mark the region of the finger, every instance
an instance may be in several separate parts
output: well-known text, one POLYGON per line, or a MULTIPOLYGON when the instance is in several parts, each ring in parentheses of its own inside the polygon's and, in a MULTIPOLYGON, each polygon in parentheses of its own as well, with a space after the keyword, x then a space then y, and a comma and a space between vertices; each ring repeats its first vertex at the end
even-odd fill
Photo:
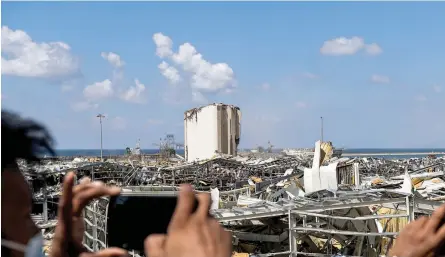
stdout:
POLYGON ((428 221, 428 217, 424 216, 421 216, 421 217, 407 224, 403 230, 403 231, 411 233, 413 232, 417 234, 418 234, 419 231, 423 230, 423 229, 425 225, 428 221))
POLYGON ((208 218, 208 220, 204 226, 203 225, 202 233, 204 244, 203 244, 206 248, 207 253, 206 251, 207 256, 210 256, 217 255, 218 251, 217 249, 220 242, 221 233, 220 232, 220 228, 219 222, 212 218, 208 218))
POLYGON ((410 223, 408 223, 402 231, 404 234, 409 235, 409 237, 413 239, 416 238, 416 240, 422 240, 422 242, 425 238, 425 234, 427 237, 430 232, 429 232, 425 229, 425 225, 429 222, 429 218, 425 216, 421 216, 421 217, 417 219, 410 223))
POLYGON ((83 218, 84 217, 73 217, 72 220, 72 237, 73 243, 78 249, 83 248, 82 242, 84 237, 85 229, 85 222, 83 218))
POLYGON ((80 193, 81 192, 94 187, 96 186, 93 183, 89 182, 85 182, 85 180, 82 180, 80 183, 73 188, 73 194, 75 195, 80 193))
POLYGON ((217 240, 218 243, 221 236, 221 231, 225 231, 222 228, 222 227, 219 222, 215 219, 213 218, 209 218, 209 222, 208 223, 211 230, 211 231, 215 231, 215 236, 217 240), (217 232, 219 233, 216 233, 217 232))
POLYGON ((200 221, 204 221, 208 219, 210 204, 211 200, 210 199, 210 194, 206 193, 201 193, 197 195, 197 196, 199 203, 198 208, 196 212, 195 217, 200 221))
POLYGON ((221 237, 220 238, 220 242, 218 252, 222 253, 221 257, 222 256, 230 256, 232 252, 232 246, 233 248, 232 241, 232 233, 228 231, 221 227, 220 229, 220 233, 221 237))
POLYGON ((445 241, 445 224, 443 224, 434 235, 432 233, 431 236, 431 240, 427 242, 431 243, 430 244, 430 248, 432 249, 435 248, 439 245, 445 241))
POLYGON ((89 177, 85 176, 86 177, 82 177, 79 182, 79 184, 87 184, 91 182, 91 179, 89 177))
POLYGON ((69 245, 71 241, 72 229, 72 191, 74 184, 75 174, 72 172, 68 172, 64 178, 62 189, 62 194, 59 200, 58 209, 58 223, 56 227, 56 232, 53 239, 51 250, 51 256, 61 256, 68 251, 69 245))
POLYGON ((98 252, 88 253, 90 252, 85 252, 80 254, 79 257, 118 257, 129 256, 127 251, 124 251, 126 250, 119 248, 114 247, 110 248, 107 248, 98 252))
POLYGON ((76 217, 80 217, 81 214, 86 205, 96 198, 99 198, 103 196, 113 196, 118 195, 121 191, 121 189, 117 187, 108 187, 101 183, 94 182, 81 190, 80 190, 74 195, 73 204, 73 215, 76 217))
POLYGON ((444 218, 445 214, 445 205, 443 205, 441 206, 433 212, 432 216, 429 219, 425 226, 425 231, 429 233, 435 233, 439 228, 440 223, 441 223, 444 218))
POLYGON ((72 223, 72 203, 73 189, 75 176, 73 172, 70 172, 65 176, 63 184, 62 195, 59 201, 58 210, 58 225, 60 228, 61 235, 65 236, 65 241, 68 241, 67 235, 71 235, 72 229, 71 227, 72 223))
POLYGON ((164 246, 166 239, 166 235, 160 234, 152 234, 145 239, 144 244, 144 248, 146 256, 153 257, 163 257, 164 255, 164 246))
POLYGON ((83 191, 93 188, 103 187, 114 188, 120 188, 118 187, 109 187, 102 182, 100 181, 96 181, 92 182, 87 180, 86 181, 82 181, 80 184, 75 186, 73 190, 73 194, 75 195, 83 191))
POLYGON ((169 232, 184 226, 187 222, 192 213, 194 205, 194 194, 191 185, 181 185, 179 194, 176 207, 168 228, 169 232))
POLYGON ((105 185, 102 181, 95 181, 93 182, 84 182, 74 187, 73 192, 74 197, 82 192, 83 192, 92 188, 110 188, 112 189, 120 192, 122 190, 118 187, 114 186, 109 186, 105 185))
POLYGON ((82 191, 81 191, 74 196, 73 203, 73 215, 78 218, 81 214, 86 205, 90 203, 93 199, 98 198, 104 196, 114 196, 119 194, 121 190, 117 187, 108 187, 103 184, 94 182, 90 184, 96 184, 96 185, 82 191))

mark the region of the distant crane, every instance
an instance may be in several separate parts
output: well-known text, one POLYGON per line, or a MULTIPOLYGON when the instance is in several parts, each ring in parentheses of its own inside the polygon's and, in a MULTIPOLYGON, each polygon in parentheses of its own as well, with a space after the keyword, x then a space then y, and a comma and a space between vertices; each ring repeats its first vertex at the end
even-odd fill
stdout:
POLYGON ((155 146, 159 147, 159 152, 161 156, 161 157, 166 158, 176 154, 176 150, 177 150, 184 146, 183 145, 175 142, 175 139, 173 134, 167 134, 165 138, 160 138, 159 143, 154 143, 155 146))
POLYGON ((272 148, 275 146, 271 144, 270 139, 268 142, 268 147, 267 151, 268 153, 272 153, 272 148))

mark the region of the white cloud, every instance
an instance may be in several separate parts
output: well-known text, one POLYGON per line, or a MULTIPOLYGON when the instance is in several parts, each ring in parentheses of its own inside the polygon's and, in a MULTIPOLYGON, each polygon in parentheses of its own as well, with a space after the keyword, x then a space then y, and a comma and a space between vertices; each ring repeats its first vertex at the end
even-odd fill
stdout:
POLYGON ((382 53, 383 51, 381 47, 377 44, 375 43, 371 43, 373 44, 366 45, 365 48, 366 53, 370 55, 378 55, 382 53))
POLYGON ((177 84, 181 79, 181 78, 178 71, 175 67, 171 66, 167 63, 164 60, 162 63, 158 65, 159 70, 160 68, 161 73, 164 77, 168 79, 168 81, 172 84, 177 84))
POLYGON ((226 63, 217 63, 213 64, 203 58, 202 54, 198 53, 194 46, 189 43, 185 43, 180 46, 178 52, 175 54, 171 48, 173 44, 171 39, 161 33, 157 33, 152 36, 157 48, 155 53, 162 58, 168 58, 173 61, 176 65, 180 67, 182 71, 190 75, 190 86, 196 91, 205 91, 210 92, 223 91, 228 88, 235 87, 235 82, 234 73, 231 67, 226 63))
POLYGON ((191 83, 192 88, 208 91, 216 91, 230 87, 233 85, 234 73, 227 63, 220 63, 212 64, 204 59, 201 54, 197 52, 195 48, 189 43, 185 43, 179 47, 178 53, 173 55, 173 59, 177 64, 182 65, 183 70, 192 74, 191 83))
POLYGON ((122 93, 121 98, 126 101, 130 102, 139 103, 144 103, 146 102, 144 98, 143 97, 143 93, 144 93, 146 89, 144 84, 143 84, 137 79, 135 79, 134 82, 135 82, 135 86, 130 87, 129 89, 122 93))
POLYGON ((127 123, 125 119, 121 117, 118 116, 112 119, 111 120, 111 127, 114 131, 115 130, 121 131, 126 129, 127 127, 127 123))
MULTIPOLYGON (((120 57, 120 56, 112 52, 102 52, 101 56, 113 66, 113 72, 111 77, 99 82, 88 85, 83 89, 84 100, 71 106, 72 108, 80 111, 92 108, 92 102, 96 102, 99 100, 116 96, 125 101, 140 103, 143 103, 142 94, 145 90, 145 86, 136 79, 135 82, 136 86, 131 86, 125 90, 121 87, 124 80, 124 72, 121 68, 126 64, 120 57)), ((65 83, 62 87, 62 91, 71 91, 73 86, 69 83, 65 83)))
POLYGON ((308 106, 307 105, 305 102, 298 101, 300 102, 296 102, 295 104, 297 108, 304 109, 308 106))
POLYGON ((226 88, 223 92, 223 93, 228 94, 234 93, 236 91, 232 88, 226 88))
POLYGON ((419 95, 415 97, 415 100, 419 102, 422 102, 427 101, 427 97, 423 95, 419 95))
POLYGON ((261 87, 264 91, 268 91, 270 88, 270 84, 268 83, 263 83, 261 86, 261 87))
POLYGON ((193 91, 192 94, 192 100, 194 103, 203 104, 207 104, 208 102, 208 100, 206 98, 201 92, 197 91, 193 91))
POLYGON ((104 59, 108 61, 114 68, 120 68, 124 66, 125 64, 125 63, 118 54, 111 52, 102 52, 101 55, 104 59))
POLYGON ((155 33, 153 36, 153 41, 155 42, 156 46, 156 53, 158 57, 164 58, 169 56, 172 55, 173 51, 172 50, 173 43, 171 39, 167 36, 165 36, 161 33, 155 33))
POLYGON ((434 92, 439 93, 443 92, 442 91, 442 87, 438 85, 434 85, 433 88, 434 92))
POLYGON ((326 41, 324 43, 320 50, 321 53, 327 55, 352 55, 356 53, 364 47, 364 41, 363 39, 358 37, 354 37, 350 39, 343 37, 339 37, 341 38, 338 38, 326 41))
POLYGON ((388 77, 387 76, 374 74, 374 75, 371 76, 371 81, 375 83, 383 84, 387 84, 390 83, 390 78, 388 77))
POLYGON ((320 53, 326 55, 338 56, 345 55, 353 55, 361 50, 365 50, 366 53, 370 55, 379 55, 382 51, 381 47, 375 43, 365 44, 364 38, 356 37, 356 36, 351 38, 341 37, 325 41, 323 45, 320 50, 320 53))
POLYGON ((77 112, 85 111, 88 110, 93 109, 97 109, 99 105, 98 104, 94 104, 90 102, 86 101, 80 101, 82 102, 78 102, 71 104, 71 109, 77 112))
POLYGON ((25 32, 21 30, 13 30, 3 25, 1 32, 2 33, 1 42, 2 55, 6 56, 1 58, 1 68, 2 74, 16 76, 52 79, 59 79, 68 77, 74 75, 79 72, 79 64, 77 59, 73 56, 69 45, 62 42, 44 42, 38 43, 33 41, 31 37, 25 32))
POLYGON ((85 98, 95 100, 106 98, 113 96, 114 92, 113 85, 112 87, 112 82, 108 79, 106 79, 106 80, 89 85, 84 89, 83 93, 85 97, 85 98))

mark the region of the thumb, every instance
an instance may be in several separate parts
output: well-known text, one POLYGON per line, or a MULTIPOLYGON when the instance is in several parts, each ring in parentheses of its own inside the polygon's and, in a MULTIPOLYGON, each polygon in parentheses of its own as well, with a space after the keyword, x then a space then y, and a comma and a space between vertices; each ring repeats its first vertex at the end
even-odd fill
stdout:
POLYGON ((96 252, 85 252, 80 254, 79 257, 121 257, 128 256, 128 252, 123 249, 114 247, 110 248, 107 248, 103 250, 96 252))
POLYGON ((74 178, 75 176, 73 172, 70 172, 65 176, 62 188, 62 194, 59 200, 58 208, 58 212, 57 216, 58 220, 54 237, 52 243, 51 252, 51 256, 56 257, 60 257, 65 256, 68 249, 71 241, 72 229, 72 192, 74 184, 74 178))
POLYGON ((163 257, 164 255, 164 247, 167 236, 163 234, 152 234, 146 238, 144 244, 145 252, 146 256, 151 257, 163 257))

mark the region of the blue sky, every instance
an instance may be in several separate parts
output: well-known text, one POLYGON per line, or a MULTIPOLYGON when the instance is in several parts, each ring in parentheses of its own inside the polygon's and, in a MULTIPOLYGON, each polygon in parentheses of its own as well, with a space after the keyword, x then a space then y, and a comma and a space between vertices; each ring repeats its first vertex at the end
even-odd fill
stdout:
POLYGON ((178 142, 183 140, 183 111, 206 103, 219 102, 238 105, 242 112, 242 128, 241 147, 253 147, 266 144, 268 140, 278 147, 311 147, 320 134, 320 115, 325 119, 325 138, 340 147, 445 147, 445 3, 342 2, 338 3, 309 2, 261 3, 245 2, 193 3, 116 2, 2 2, 2 106, 44 122, 56 137, 59 149, 99 149, 99 123, 95 115, 104 113, 104 148, 123 148, 134 145, 140 137, 142 148, 149 148, 167 133, 174 133, 178 142))

